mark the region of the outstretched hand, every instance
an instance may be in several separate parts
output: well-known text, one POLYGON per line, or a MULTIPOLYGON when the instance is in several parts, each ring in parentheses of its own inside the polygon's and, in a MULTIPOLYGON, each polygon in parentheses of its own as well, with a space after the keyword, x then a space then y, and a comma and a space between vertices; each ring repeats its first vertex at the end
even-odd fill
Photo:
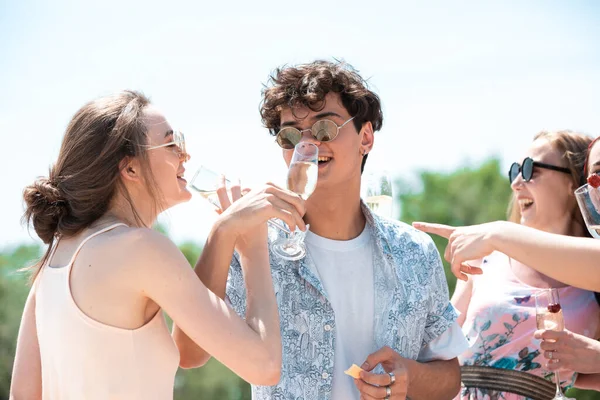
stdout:
POLYGON ((481 274, 483 270, 474 264, 474 260, 479 260, 495 251, 490 242, 490 234, 496 227, 496 222, 462 227, 456 227, 440 224, 420 222, 414 222, 413 227, 427 233, 434 234, 449 239, 444 253, 444 257, 451 265, 451 270, 456 277, 464 281, 468 280, 468 275, 481 274))
POLYGON ((259 241, 267 241, 267 220, 274 218, 282 219, 293 232, 297 227, 303 231, 307 230, 303 218, 305 211, 305 201, 297 194, 271 183, 252 190, 246 189, 242 190, 239 183, 232 185, 228 191, 225 184, 225 177, 222 177, 217 192, 221 209, 216 211, 221 214, 220 218, 225 222, 237 237, 236 248, 241 252, 251 248, 259 241))

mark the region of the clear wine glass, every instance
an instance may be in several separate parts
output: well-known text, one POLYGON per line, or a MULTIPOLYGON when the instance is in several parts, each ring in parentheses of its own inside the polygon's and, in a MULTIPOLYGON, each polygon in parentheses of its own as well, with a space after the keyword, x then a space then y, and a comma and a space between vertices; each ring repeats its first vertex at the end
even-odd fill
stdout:
MULTIPOLYGON (((535 294, 536 314, 536 319, 537 329, 560 331, 564 331, 564 321, 562 309, 560 304, 558 290, 554 288, 542 289, 535 294)), ((558 371, 555 371, 556 392, 555 397, 551 400, 575 400, 565 396, 562 391, 560 384, 560 379, 558 371)))
POLYGON ((364 172, 361 181, 361 190, 363 199, 369 208, 374 212, 382 216, 389 218, 393 218, 393 196, 392 183, 388 173, 384 171, 378 172, 364 172))
MULTIPOLYGON (((189 183, 189 187, 200 194, 203 198, 207 199, 210 203, 219 208, 221 207, 216 190, 218 186, 221 175, 204 166, 200 166, 189 183)), ((269 225, 273 226, 287 234, 291 233, 287 227, 280 223, 274 220, 268 220, 269 225)), ((231 183, 227 178, 225 181, 227 189, 229 190, 231 183)))
POLYGON ((600 187, 596 188, 586 183, 575 191, 575 195, 588 230, 594 238, 600 239, 600 187))
MULTIPOLYGON (((312 194, 316 187, 318 176, 318 147, 312 143, 304 142, 300 142, 295 146, 294 151, 288 172, 286 184, 288 189, 298 194, 305 200, 312 194)), ((287 237, 280 237, 273 242, 271 246, 272 251, 278 256, 288 260, 297 260, 303 258, 306 253, 306 248, 304 242, 304 238, 307 233, 297 229, 292 233, 287 235, 287 237)))
MULTIPOLYGON (((212 204, 220 208, 220 204, 216 190, 219 184, 219 180, 221 175, 213 171, 202 165, 199 167, 190 181, 188 186, 198 193, 212 204)), ((229 180, 225 180, 227 189, 229 189, 231 183, 229 180)))

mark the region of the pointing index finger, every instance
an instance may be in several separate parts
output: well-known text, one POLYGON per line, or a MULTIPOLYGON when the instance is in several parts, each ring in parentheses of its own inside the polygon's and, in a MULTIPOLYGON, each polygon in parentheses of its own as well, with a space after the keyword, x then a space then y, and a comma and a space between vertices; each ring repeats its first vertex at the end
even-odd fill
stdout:
POLYGON ((452 233, 456 230, 456 228, 448 225, 432 223, 418 222, 413 222, 412 226, 415 228, 424 232, 434 234, 448 239, 452 233))

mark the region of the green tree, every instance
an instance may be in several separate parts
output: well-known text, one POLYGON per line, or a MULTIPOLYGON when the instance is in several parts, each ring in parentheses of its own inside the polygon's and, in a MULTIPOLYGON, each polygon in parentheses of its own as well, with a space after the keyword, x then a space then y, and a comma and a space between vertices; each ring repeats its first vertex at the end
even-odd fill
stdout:
POLYGON ((24 245, 13 249, 7 249, 0 253, 0 399, 7 399, 10 386, 13 362, 16 349, 16 342, 21 316, 26 298, 29 292, 29 273, 20 270, 24 267, 31 265, 40 255, 41 249, 36 245, 24 245))
MULTIPOLYGON (((505 174, 501 172, 499 159, 494 158, 477 167, 468 167, 460 168, 456 171, 446 173, 423 171, 419 173, 419 187, 412 186, 405 182, 399 182, 399 197, 401 213, 401 220, 410 223, 416 221, 434 222, 451 225, 467 225, 481 223, 501 219, 505 219, 511 191, 505 174)), ((454 290, 456 279, 450 271, 448 263, 444 259, 444 264, 450 292, 454 290)), ((447 243, 445 239, 433 236, 433 239, 442 256, 447 243)))
MULTIPOLYGON (((416 221, 434 222, 457 226, 474 224, 505 219, 511 192, 506 174, 501 170, 499 159, 494 158, 477 167, 464 167, 452 172, 445 173, 426 171, 419 172, 419 187, 412 187, 405 182, 399 182, 400 189, 399 198, 401 210, 401 220, 410 223, 416 221)), ((566 394, 580 400, 600 400, 600 393, 596 392, 573 389, 566 394)), ((456 279, 449 269, 449 264, 443 259, 450 292, 454 291, 456 279)), ((432 235, 434 241, 442 257, 448 240, 432 235)))

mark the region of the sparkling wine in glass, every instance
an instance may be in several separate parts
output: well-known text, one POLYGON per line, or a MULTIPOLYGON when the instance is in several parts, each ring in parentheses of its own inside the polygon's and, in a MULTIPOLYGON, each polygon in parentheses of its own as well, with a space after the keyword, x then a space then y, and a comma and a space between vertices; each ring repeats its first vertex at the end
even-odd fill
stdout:
MULTIPOLYGON (((198 193, 212 204, 220 208, 217 192, 216 192, 219 182, 219 180, 221 175, 211 170, 204 166, 200 166, 195 173, 188 186, 198 193)), ((231 182, 229 180, 225 180, 227 188, 229 188, 231 182)))
MULTIPOLYGON (((563 314, 559 299, 558 290, 554 288, 543 289, 535 294, 536 314, 536 318, 537 328, 547 330, 560 331, 564 331, 564 321, 563 314)), ((575 400, 565 396, 560 385, 560 379, 558 371, 555 371, 556 392, 555 397, 551 400, 575 400)))
MULTIPOLYGON (((216 207, 220 209, 221 207, 217 192, 218 185, 221 175, 204 166, 200 166, 189 183, 189 187, 198 193, 216 207)), ((268 220, 269 225, 273 226, 282 231, 288 234, 292 233, 287 227, 274 220, 268 220)), ((225 182, 227 190, 229 191, 231 183, 227 178, 225 182)))
POLYGON ((368 207, 374 212, 382 216, 389 218, 393 218, 393 196, 391 180, 387 172, 384 171, 380 172, 364 172, 361 181, 361 195, 368 207))
MULTIPOLYGON (((288 189, 298 194, 305 200, 312 194, 316 187, 318 176, 318 147, 312 143, 304 142, 300 142, 295 146, 294 151, 288 172, 286 183, 288 189)), ((272 251, 278 256, 288 260, 297 260, 303 258, 306 254, 306 248, 304 242, 305 233, 297 229, 286 237, 280 237, 273 242, 271 246, 272 251)))
POLYGON ((575 190, 575 195, 588 230, 594 238, 600 239, 600 187, 595 188, 588 184, 586 184, 575 190))

